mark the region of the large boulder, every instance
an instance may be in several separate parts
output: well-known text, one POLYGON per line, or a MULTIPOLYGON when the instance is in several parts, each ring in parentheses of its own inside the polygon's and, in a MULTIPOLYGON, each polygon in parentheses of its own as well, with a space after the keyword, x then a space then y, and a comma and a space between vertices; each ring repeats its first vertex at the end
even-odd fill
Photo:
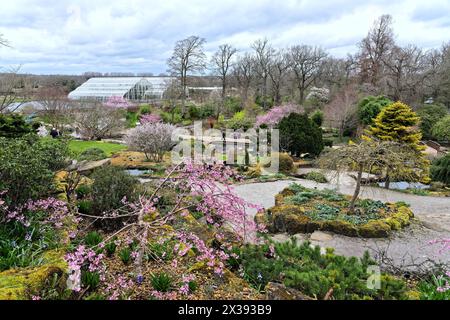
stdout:
POLYGON ((292 288, 289 288, 284 285, 279 283, 269 282, 265 288, 266 296, 266 300, 314 300, 314 299, 304 294, 299 291, 292 288))
POLYGON ((111 159, 109 158, 105 159, 96 161, 81 161, 73 164, 67 168, 67 171, 78 171, 80 174, 87 175, 91 173, 96 169, 101 168, 107 166, 111 164, 111 159))

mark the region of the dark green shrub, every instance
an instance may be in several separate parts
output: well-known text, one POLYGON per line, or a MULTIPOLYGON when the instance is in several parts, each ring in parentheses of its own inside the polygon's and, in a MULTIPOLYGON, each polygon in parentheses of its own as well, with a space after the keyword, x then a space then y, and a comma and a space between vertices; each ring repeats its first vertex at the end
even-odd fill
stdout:
POLYGON ((0 137, 13 138, 19 138, 23 136, 28 134, 35 133, 39 126, 39 123, 33 124, 27 123, 24 118, 20 115, 16 114, 0 114, 0 137))
POLYGON ((98 233, 98 232, 94 231, 89 233, 84 237, 84 243, 89 246, 92 247, 96 246, 102 242, 103 240, 102 236, 98 233))
POLYGON ((329 139, 323 139, 323 142, 324 146, 330 147, 330 149, 333 145, 333 140, 329 139))
POLYGON ((200 107, 200 111, 199 118, 204 119, 211 117, 213 117, 215 114, 215 109, 214 105, 210 104, 207 104, 200 107))
POLYGON ((82 199, 86 197, 91 193, 92 189, 90 185, 81 185, 77 187, 75 191, 77 196, 77 199, 82 199))
POLYGON ((244 277, 258 289, 263 289, 269 281, 282 282, 287 286, 294 288, 309 296, 323 299, 329 290, 333 287, 333 299, 403 299, 407 287, 403 281, 385 275, 381 276, 381 290, 368 289, 367 282, 369 276, 368 267, 374 263, 367 253, 360 259, 354 257, 350 258, 336 255, 330 249, 324 256, 321 252, 320 247, 311 247, 308 242, 298 245, 294 240, 290 242, 273 244, 275 256, 272 255, 269 245, 258 246, 254 245, 247 245, 241 250, 240 259, 244 272, 244 277))
POLYGON ((7 197, 10 202, 19 205, 31 199, 36 199, 45 198, 55 191, 54 178, 54 172, 63 168, 66 164, 66 160, 68 156, 68 151, 67 144, 57 139, 40 139, 34 135, 25 137, 18 139, 12 139, 0 138, 0 190, 8 190, 7 197))
POLYGON ((323 149, 322 130, 311 120, 304 114, 292 113, 287 117, 283 118, 278 125, 280 140, 280 145, 282 149, 298 157, 304 153, 309 153, 315 156, 319 155, 323 149))
POLYGON ((378 115, 383 108, 393 103, 391 100, 383 96, 368 96, 360 101, 358 108, 358 116, 361 123, 365 125, 369 125, 372 124, 372 120, 378 115))
MULTIPOLYGON (((91 175, 95 182, 92 185, 92 191, 91 195, 93 203, 94 214, 98 215, 102 215, 118 208, 123 207, 123 199, 132 202, 137 196, 138 180, 121 169, 116 167, 110 166, 98 169, 91 175)), ((123 220, 121 219, 108 219, 104 220, 99 220, 99 225, 108 229, 114 229, 122 226, 123 220)))
POLYGON ((196 120, 196 119, 200 119, 201 117, 202 112, 201 112, 200 108, 195 105, 191 105, 188 107, 188 111, 189 119, 196 120))
POLYGON ((141 105, 139 111, 140 114, 142 115, 147 114, 151 114, 151 109, 150 105, 141 105))
POLYGON ((232 115, 238 112, 242 111, 242 102, 240 98, 238 97, 226 97, 224 101, 224 109, 227 115, 232 115))
POLYGON ((171 290, 173 281, 171 277, 167 274, 163 272, 160 273, 151 275, 151 283, 153 287, 156 291, 163 292, 167 292, 171 290))
POLYGON ((328 182, 325 176, 320 172, 314 171, 310 171, 312 172, 308 172, 305 176, 305 179, 311 180, 320 183, 326 183, 328 182))
POLYGON ((446 116, 449 112, 448 108, 442 105, 424 105, 417 110, 417 115, 421 117, 420 124, 420 128, 422 132, 424 139, 436 139, 432 133, 433 126, 440 120, 446 116))
POLYGON ((321 127, 324 119, 324 115, 322 111, 318 110, 317 110, 311 115, 311 119, 317 126, 321 127))
POLYGON ((447 185, 450 185, 450 154, 448 154, 444 156, 433 161, 430 169, 431 175, 432 180, 441 182, 447 185))
POLYGON ((78 156, 78 160, 83 161, 96 161, 106 159, 107 157, 106 153, 101 149, 99 148, 90 148, 86 150, 85 150, 78 156))
POLYGON ((90 200, 81 200, 77 202, 78 212, 82 214, 91 215, 93 212, 93 202, 90 200))

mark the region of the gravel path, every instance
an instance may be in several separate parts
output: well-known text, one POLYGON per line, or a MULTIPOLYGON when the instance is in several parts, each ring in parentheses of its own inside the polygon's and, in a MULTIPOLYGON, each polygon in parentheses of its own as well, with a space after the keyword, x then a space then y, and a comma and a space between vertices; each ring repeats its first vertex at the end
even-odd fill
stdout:
MULTIPOLYGON (((313 242, 323 247, 334 247, 337 253, 349 256, 361 256, 368 249, 373 255, 380 251, 385 251, 386 256, 397 266, 423 262, 428 259, 441 262, 450 263, 450 252, 444 253, 439 253, 439 247, 428 244, 432 239, 450 238, 450 198, 442 197, 419 196, 380 188, 363 186, 361 192, 361 198, 369 198, 386 202, 392 202, 403 201, 409 203, 416 217, 421 223, 412 226, 401 232, 396 232, 390 239, 363 239, 320 233, 313 242)), ((274 198, 276 194, 294 182, 309 188, 326 189, 336 189, 341 193, 351 195, 354 189, 354 180, 348 176, 342 176, 338 179, 332 178, 331 173, 327 175, 331 183, 320 184, 310 180, 296 179, 271 182, 246 184, 235 186, 236 193, 249 202, 268 208, 274 206, 274 198)), ((284 241, 290 236, 280 234, 275 236, 275 240, 284 241)), ((301 239, 309 239, 310 235, 295 235, 301 239)), ((249 214, 254 215, 254 210, 249 214)))

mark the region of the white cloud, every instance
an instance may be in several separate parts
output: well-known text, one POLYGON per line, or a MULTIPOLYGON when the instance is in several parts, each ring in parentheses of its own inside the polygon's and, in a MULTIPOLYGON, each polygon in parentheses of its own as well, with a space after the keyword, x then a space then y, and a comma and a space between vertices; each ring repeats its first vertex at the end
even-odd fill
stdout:
POLYGON ((74 1, 40 0, 17 0, 3 3, 0 13, 0 31, 13 45, 14 49, 0 48, 1 65, 23 64, 23 72, 50 73, 81 73, 85 71, 106 71, 163 72, 166 68, 165 63, 176 40, 195 34, 207 38, 207 50, 212 51, 220 44, 228 42, 243 50, 249 50, 250 44, 258 38, 268 37, 275 46, 287 46, 303 43, 322 46, 337 56, 344 56, 348 52, 354 52, 358 41, 364 36, 374 20, 380 15, 386 13, 393 15, 395 33, 400 44, 414 43, 425 48, 437 47, 450 39, 450 2, 445 0, 401 0, 397 1, 385 0, 343 0, 327 1, 297 0, 273 1, 232 0, 224 1, 190 0, 169 0, 165 1, 147 0, 82 0, 74 1))

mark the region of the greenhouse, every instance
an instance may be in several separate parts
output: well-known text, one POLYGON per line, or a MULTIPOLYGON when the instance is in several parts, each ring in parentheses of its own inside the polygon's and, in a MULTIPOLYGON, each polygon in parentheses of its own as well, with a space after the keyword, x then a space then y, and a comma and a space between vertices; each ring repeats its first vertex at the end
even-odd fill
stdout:
POLYGON ((117 96, 136 101, 152 99, 161 99, 167 87, 173 79, 169 77, 102 77, 100 78, 92 78, 73 91, 69 93, 68 98, 76 100, 93 99, 101 101, 105 101, 112 96, 117 96))

